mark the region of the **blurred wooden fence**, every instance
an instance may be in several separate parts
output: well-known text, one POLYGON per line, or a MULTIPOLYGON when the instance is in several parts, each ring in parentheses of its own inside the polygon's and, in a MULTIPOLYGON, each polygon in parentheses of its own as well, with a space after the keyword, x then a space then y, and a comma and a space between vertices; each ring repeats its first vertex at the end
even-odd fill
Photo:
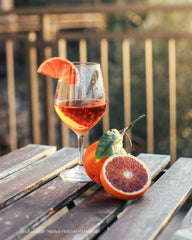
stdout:
MULTIPOLYGON (((22 40, 26 44, 24 49, 28 49, 27 58, 27 76, 30 81, 30 106, 32 121, 32 143, 41 144, 39 84, 38 76, 36 72, 39 63, 37 59, 43 60, 53 56, 53 50, 57 52, 60 57, 67 58, 67 42, 74 40, 79 41, 79 61, 87 61, 87 41, 94 40, 99 41, 100 51, 100 58, 107 96, 109 93, 108 41, 122 41, 123 82, 124 88, 124 117, 125 127, 131 120, 131 71, 130 40, 135 39, 139 39, 145 41, 145 60, 146 82, 146 88, 147 146, 147 152, 154 153, 154 127, 153 84, 153 39, 160 39, 168 42, 169 81, 169 98, 170 120, 170 152, 173 162, 176 158, 177 139, 176 128, 176 46, 176 41, 180 39, 192 39, 192 35, 187 33, 140 33, 136 32, 120 33, 112 33, 103 31, 95 32, 80 32, 62 33, 58 31, 52 31, 51 24, 49 16, 61 14, 86 14, 95 13, 99 14, 114 13, 122 13, 132 11, 138 12, 163 11, 192 11, 192 5, 175 5, 177 6, 168 5, 164 6, 160 5, 140 5, 114 6, 110 5, 106 6, 96 5, 95 6, 75 7, 42 8, 13 10, 8 12, 1 12, 0 15, 8 16, 12 14, 26 18, 26 16, 33 18, 36 22, 34 30, 31 25, 29 32, 25 29, 18 32, 16 31, 1 33, 0 38, 5 44, 6 65, 7 79, 8 108, 9 124, 10 148, 11 152, 18 147, 16 111, 15 80, 14 73, 15 69, 14 54, 14 44, 18 41, 22 40)), ((55 116, 53 108, 53 80, 47 77, 45 86, 46 92, 47 136, 47 144, 55 145, 55 116)), ((69 146, 69 130, 62 124, 62 146, 69 146)), ((105 132, 110 129, 109 112, 109 107, 103 119, 103 131, 105 132)), ((105 15, 100 16, 101 26, 105 23, 105 15)), ((55 24, 55 29, 60 30, 55 24)))

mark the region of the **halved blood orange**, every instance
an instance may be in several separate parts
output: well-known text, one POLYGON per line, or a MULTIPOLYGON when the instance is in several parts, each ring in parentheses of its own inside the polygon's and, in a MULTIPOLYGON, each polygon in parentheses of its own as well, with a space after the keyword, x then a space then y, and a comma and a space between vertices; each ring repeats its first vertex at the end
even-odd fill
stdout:
MULTIPOLYGON (((100 174, 103 164, 107 159, 108 158, 104 158, 97 162, 96 161, 96 154, 97 148, 99 141, 97 141, 93 143, 86 149, 84 156, 83 162, 85 170, 88 176, 95 182, 99 184, 101 184, 100 178, 100 174)), ((124 148, 122 148, 120 152, 120 154, 127 154, 124 148)))
POLYGON ((37 71, 37 72, 42 74, 48 76, 55 78, 61 79, 70 83, 71 84, 79 86, 79 75, 78 71, 73 63, 66 59, 58 57, 51 57, 53 58, 46 59, 46 60, 42 62, 37 71))
POLYGON ((150 171, 144 162, 134 156, 129 154, 130 155, 114 155, 108 158, 103 165, 100 175, 101 183, 107 192, 113 196, 117 198, 127 200, 131 199, 135 199, 143 195, 147 190, 151 184, 151 175, 150 171))

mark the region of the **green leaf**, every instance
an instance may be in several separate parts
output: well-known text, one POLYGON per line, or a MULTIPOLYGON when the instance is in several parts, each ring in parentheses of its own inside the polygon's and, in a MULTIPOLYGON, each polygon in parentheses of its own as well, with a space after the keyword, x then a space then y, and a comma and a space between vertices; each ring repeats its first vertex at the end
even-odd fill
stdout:
POLYGON ((99 141, 96 153, 96 162, 100 161, 102 159, 110 156, 114 154, 118 154, 121 150, 123 146, 123 138, 122 133, 121 135, 117 129, 111 129, 113 130, 108 130, 99 140, 99 141))

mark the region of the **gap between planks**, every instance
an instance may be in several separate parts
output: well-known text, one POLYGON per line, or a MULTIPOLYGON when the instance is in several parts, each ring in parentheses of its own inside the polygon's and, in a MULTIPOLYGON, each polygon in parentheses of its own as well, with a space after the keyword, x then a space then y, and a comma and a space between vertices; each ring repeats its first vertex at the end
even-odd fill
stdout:
MULTIPOLYGON (((88 239, 93 237, 101 231, 112 222, 116 216, 129 204, 125 201, 122 201, 118 199, 113 198, 107 193, 101 188, 88 197, 78 205, 65 214, 57 220, 50 225, 42 229, 43 233, 33 235, 33 239, 48 239, 51 237, 49 231, 54 230, 58 230, 57 234, 58 235, 54 237, 65 239, 88 239)), ((152 173, 153 178, 158 175, 160 170, 170 162, 170 156, 162 155, 146 154, 142 154, 138 156, 147 164, 150 169, 152 173)))
POLYGON ((56 147, 55 146, 37 145, 34 144, 30 144, 26 146, 13 152, 9 153, 5 155, 0 158, 0 180, 16 172, 41 159, 50 155, 56 151, 56 147))

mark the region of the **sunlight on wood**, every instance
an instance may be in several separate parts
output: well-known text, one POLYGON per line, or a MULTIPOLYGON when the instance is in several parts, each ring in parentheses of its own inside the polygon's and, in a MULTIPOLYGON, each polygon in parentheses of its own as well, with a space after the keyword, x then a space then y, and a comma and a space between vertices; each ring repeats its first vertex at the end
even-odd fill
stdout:
POLYGON ((146 77, 146 88, 147 106, 147 152, 149 153, 153 153, 154 151, 154 118, 153 99, 153 67, 152 48, 152 40, 150 39, 146 39, 145 42, 145 59, 146 77))
MULTIPOLYGON (((130 42, 128 39, 124 39, 122 45, 123 63, 123 82, 124 100, 124 126, 128 126, 131 121, 131 72, 130 53, 130 42)), ((125 138, 125 146, 127 147, 127 151, 130 152, 131 152, 131 148, 129 142, 129 140, 126 136, 125 138)), ((131 138, 131 131, 130 129, 128 133, 130 138, 131 138)))
POLYGON ((109 89, 108 68, 108 43, 107 39, 103 38, 100 42, 101 52, 101 65, 103 77, 104 83, 104 85, 106 96, 108 100, 108 105, 105 113, 103 119, 103 133, 107 132, 109 129, 109 89))
POLYGON ((176 149, 176 144, 177 146, 176 139, 176 96, 176 52, 175 39, 169 39, 169 95, 170 113, 170 145, 171 161, 172 165, 175 161, 177 156, 176 149))

